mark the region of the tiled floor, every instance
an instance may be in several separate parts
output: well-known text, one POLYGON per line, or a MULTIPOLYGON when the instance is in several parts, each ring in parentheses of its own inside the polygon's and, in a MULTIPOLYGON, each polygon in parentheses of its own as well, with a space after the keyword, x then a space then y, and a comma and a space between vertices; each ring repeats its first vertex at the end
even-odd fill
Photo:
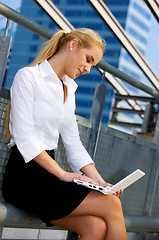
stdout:
MULTIPOLYGON (((3 229, 2 240, 40 240, 66 240, 67 236, 67 231, 65 230, 47 230, 41 229, 43 230, 35 229, 34 229, 16 228, 5 228, 3 229)), ((136 234, 134 233, 128 233, 128 240, 135 240, 136 238, 136 234)))
POLYGON ((67 235, 67 231, 65 230, 43 230, 35 229, 11 228, 4 228, 3 230, 2 239, 4 240, 8 239, 12 240, 16 239, 33 240, 66 240, 67 235))

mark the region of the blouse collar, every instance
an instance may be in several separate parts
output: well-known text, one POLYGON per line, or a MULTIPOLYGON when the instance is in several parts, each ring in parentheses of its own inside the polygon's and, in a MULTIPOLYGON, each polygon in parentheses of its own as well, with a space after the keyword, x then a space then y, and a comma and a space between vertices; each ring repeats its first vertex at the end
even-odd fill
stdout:
MULTIPOLYGON (((58 77, 47 60, 44 60, 43 62, 39 64, 39 68, 41 77, 46 78, 44 77, 54 76, 54 78, 55 78, 59 81, 60 81, 58 77)), ((66 75, 64 75, 62 79, 63 83, 68 87, 70 88, 75 92, 78 86, 74 80, 70 78, 66 75)))

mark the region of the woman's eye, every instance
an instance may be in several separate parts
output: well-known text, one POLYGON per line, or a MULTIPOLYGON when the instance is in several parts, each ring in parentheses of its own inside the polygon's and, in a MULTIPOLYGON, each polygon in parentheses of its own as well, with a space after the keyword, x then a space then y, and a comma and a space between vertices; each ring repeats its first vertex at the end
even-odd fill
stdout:
POLYGON ((89 57, 86 57, 86 60, 88 64, 90 61, 89 57))

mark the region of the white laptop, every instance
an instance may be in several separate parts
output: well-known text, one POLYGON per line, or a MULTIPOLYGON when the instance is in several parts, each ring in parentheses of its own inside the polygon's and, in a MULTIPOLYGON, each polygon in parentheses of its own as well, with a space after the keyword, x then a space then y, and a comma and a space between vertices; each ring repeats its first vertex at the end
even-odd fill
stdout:
POLYGON ((74 179, 74 182, 85 187, 91 188, 91 189, 99 191, 103 193, 104 194, 114 194, 114 193, 123 189, 123 190, 138 180, 145 175, 145 173, 139 169, 136 170, 120 181, 111 187, 107 186, 108 187, 104 187, 102 186, 96 185, 86 182, 76 179, 74 179))

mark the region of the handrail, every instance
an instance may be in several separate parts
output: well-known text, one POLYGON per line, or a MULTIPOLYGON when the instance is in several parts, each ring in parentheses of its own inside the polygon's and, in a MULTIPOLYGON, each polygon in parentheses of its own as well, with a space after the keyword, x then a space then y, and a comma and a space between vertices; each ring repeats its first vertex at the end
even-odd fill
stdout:
POLYGON ((143 216, 129 215, 125 215, 124 218, 126 226, 127 231, 135 232, 139 231, 150 232, 155 232, 155 233, 159 232, 159 218, 157 217, 143 216))
MULTIPOLYGON (((7 18, 30 30, 46 39, 50 39, 52 35, 49 31, 43 28, 38 24, 33 22, 27 18, 23 16, 16 11, 2 3, 0 3, 0 14, 1 14, 7 18)), ((140 82, 126 74, 120 71, 104 61, 100 61, 97 66, 107 72, 108 72, 126 82, 134 87, 135 87, 145 92, 158 99, 159 99, 159 92, 140 82)))
POLYGON ((97 64, 97 68, 98 67, 104 70, 121 79, 131 85, 151 95, 158 99, 159 99, 159 91, 156 90, 151 88, 148 86, 139 81, 138 81, 132 77, 122 72, 111 65, 102 60, 97 64))
POLYGON ((50 39, 52 35, 47 29, 41 27, 40 24, 35 23, 29 19, 25 17, 16 11, 4 4, 0 2, 0 14, 1 14, 5 17, 15 22, 20 25, 37 34, 46 39, 50 39))

